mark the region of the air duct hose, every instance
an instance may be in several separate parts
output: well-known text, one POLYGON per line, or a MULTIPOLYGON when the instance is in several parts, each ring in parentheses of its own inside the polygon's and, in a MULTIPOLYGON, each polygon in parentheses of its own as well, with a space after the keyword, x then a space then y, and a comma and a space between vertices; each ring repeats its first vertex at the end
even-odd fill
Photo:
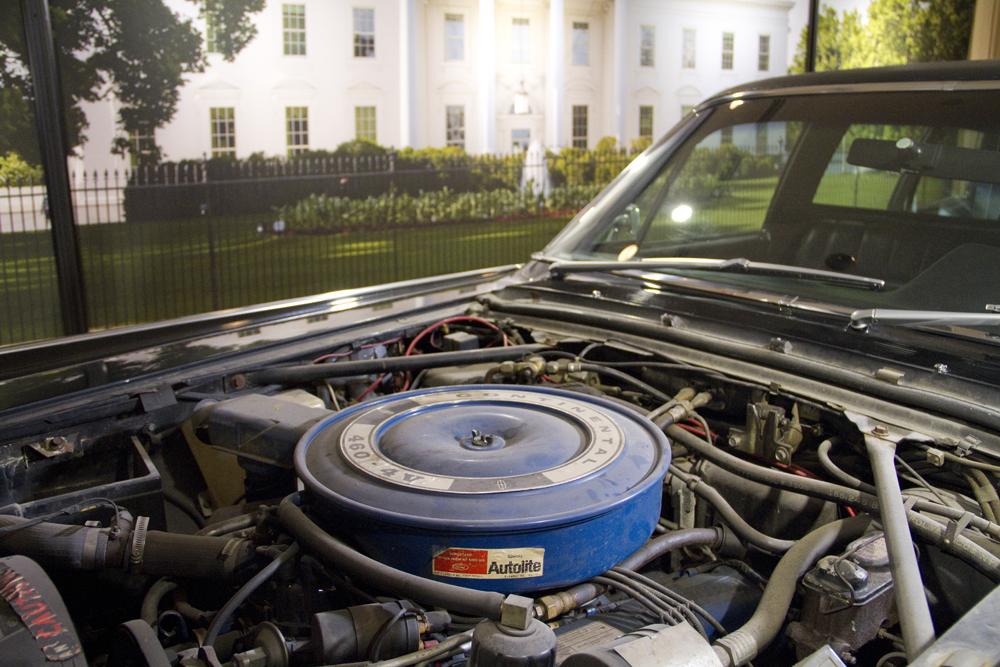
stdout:
POLYGON ((375 588, 384 591, 392 591, 395 596, 405 598, 474 616, 498 620, 504 596, 500 593, 476 590, 431 580, 399 570, 379 562, 362 554, 326 532, 309 518, 299 507, 300 499, 297 493, 283 499, 278 508, 278 521, 307 551, 311 551, 328 565, 356 577, 375 588))

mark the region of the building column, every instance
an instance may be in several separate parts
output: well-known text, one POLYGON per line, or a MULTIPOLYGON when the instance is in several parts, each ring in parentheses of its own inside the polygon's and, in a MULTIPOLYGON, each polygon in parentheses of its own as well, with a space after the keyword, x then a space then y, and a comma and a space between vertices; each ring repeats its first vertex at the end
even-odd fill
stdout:
POLYGON ((619 147, 625 147, 625 118, 627 102, 626 97, 626 51, 628 43, 626 33, 627 11, 627 0, 614 0, 613 39, 613 68, 612 77, 613 83, 612 106, 613 134, 619 147))
POLYGON ((399 65, 400 81, 400 147, 417 147, 418 109, 416 71, 417 59, 416 36, 416 0, 399 0, 399 12, 400 40, 399 45, 400 61, 399 65))
POLYGON ((994 59, 1000 56, 1000 0, 976 0, 975 9, 970 40, 969 59, 975 60, 986 59, 994 59))
POLYGON ((548 35, 548 72, 546 78, 546 125, 547 145, 552 148, 560 148, 564 143, 567 111, 565 107, 565 34, 564 0, 549 0, 548 35))
POLYGON ((495 100, 496 80, 495 10, 495 0, 479 0, 479 22, 477 39, 479 56, 479 103, 480 115, 479 120, 481 139, 480 145, 482 153, 494 153, 496 149, 496 104, 495 100))

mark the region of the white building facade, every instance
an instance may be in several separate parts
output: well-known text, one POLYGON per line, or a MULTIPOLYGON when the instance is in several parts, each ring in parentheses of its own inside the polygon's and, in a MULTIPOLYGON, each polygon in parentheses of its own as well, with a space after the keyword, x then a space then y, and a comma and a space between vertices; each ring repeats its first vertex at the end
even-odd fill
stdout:
MULTIPOLYGON (((271 0, 256 17, 257 37, 230 63, 212 51, 211 26, 197 16, 197 5, 183 0, 169 0, 175 12, 189 17, 205 32, 209 63, 204 72, 190 76, 181 90, 177 115, 154 135, 167 161, 218 156, 287 155, 306 150, 331 150, 343 142, 362 137, 392 147, 460 146, 469 152, 504 153, 519 150, 536 141, 547 147, 592 147, 604 136, 614 137, 620 146, 665 132, 691 106, 718 90, 754 79, 785 74, 788 57, 790 0, 289 0, 271 0)), ((88 139, 70 168, 101 169, 127 168, 129 159, 112 156, 110 148, 118 130, 114 99, 87 104, 88 139)))

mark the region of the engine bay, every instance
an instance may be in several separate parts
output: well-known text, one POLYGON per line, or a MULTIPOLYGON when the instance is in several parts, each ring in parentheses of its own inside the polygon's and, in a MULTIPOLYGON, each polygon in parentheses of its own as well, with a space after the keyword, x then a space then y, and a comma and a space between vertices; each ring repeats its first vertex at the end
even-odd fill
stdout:
POLYGON ((965 444, 927 436, 915 424, 891 423, 838 405, 825 396, 790 392, 777 383, 750 381, 633 344, 562 335, 475 307, 465 313, 335 345, 318 355, 222 375, 206 375, 145 393, 129 414, 96 407, 81 418, 0 443, 4 476, 0 501, 0 612, 10 630, 0 634, 0 653, 16 664, 164 665, 255 667, 334 665, 653 665, 906 664, 990 593, 1000 576, 1000 462, 965 444))

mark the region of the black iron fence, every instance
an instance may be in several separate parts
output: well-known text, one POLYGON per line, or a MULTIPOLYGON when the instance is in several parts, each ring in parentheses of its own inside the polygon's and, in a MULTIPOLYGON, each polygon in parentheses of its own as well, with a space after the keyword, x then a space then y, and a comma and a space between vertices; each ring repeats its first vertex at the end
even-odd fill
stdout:
MULTIPOLYGON (((530 164, 521 156, 464 156, 423 163, 393 155, 219 164, 214 161, 143 168, 127 172, 70 174, 82 266, 85 307, 90 328, 96 330, 328 291, 523 261, 540 248, 632 158, 628 153, 567 151, 530 164)), ((0 184, 0 345, 63 335, 45 186, 30 180, 0 184)))

